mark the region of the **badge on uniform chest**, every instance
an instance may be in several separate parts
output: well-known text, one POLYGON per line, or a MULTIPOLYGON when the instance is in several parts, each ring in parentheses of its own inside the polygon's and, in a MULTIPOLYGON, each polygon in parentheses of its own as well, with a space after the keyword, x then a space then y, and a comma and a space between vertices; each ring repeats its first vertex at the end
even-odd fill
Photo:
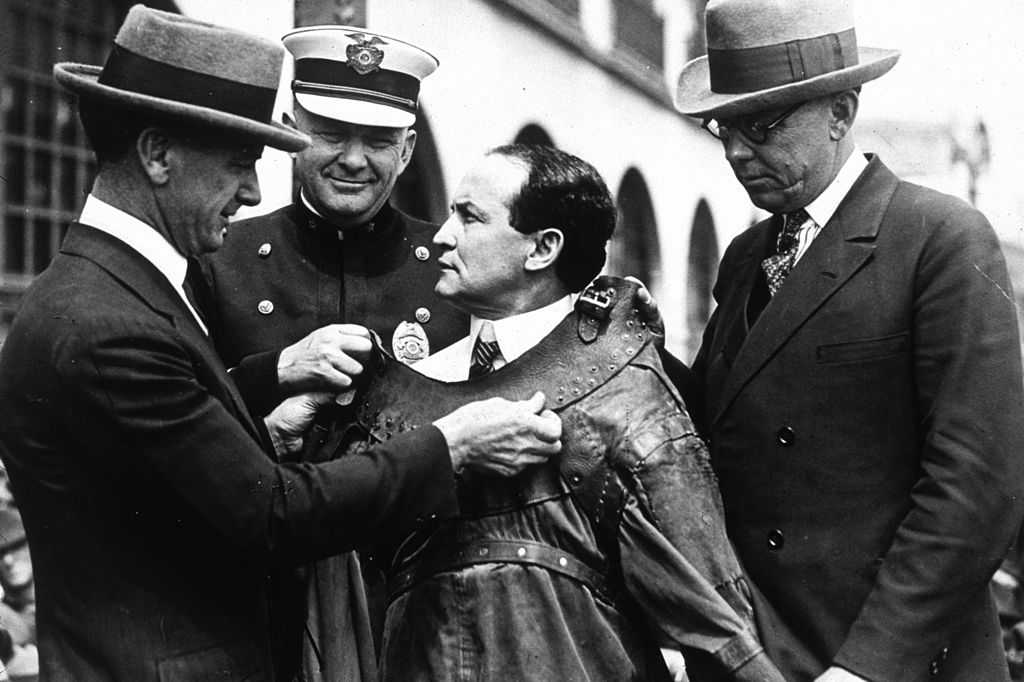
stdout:
POLYGON ((430 353, 429 341, 423 326, 417 322, 402 321, 397 325, 392 337, 392 350, 394 357, 403 363, 408 365, 427 357, 430 353))

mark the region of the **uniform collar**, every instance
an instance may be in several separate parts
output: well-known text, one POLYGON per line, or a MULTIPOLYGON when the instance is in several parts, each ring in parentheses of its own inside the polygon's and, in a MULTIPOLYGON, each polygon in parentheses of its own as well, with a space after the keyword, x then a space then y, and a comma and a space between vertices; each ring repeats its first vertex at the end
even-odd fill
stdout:
POLYGON ((375 243, 394 232, 396 212, 387 201, 369 222, 359 227, 343 230, 332 222, 316 209, 300 189, 298 203, 310 227, 336 235, 338 239, 347 242, 364 243, 368 242, 375 243))

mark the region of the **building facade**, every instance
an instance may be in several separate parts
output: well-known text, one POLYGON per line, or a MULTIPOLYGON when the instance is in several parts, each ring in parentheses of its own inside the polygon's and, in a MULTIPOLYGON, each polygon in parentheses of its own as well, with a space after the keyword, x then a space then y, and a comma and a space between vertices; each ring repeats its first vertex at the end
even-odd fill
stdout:
MULTIPOLYGON (((277 38, 295 26, 336 23, 360 26, 410 40, 436 54, 442 66, 423 84, 415 159, 400 181, 396 201, 415 215, 440 221, 445 217, 451 191, 472 159, 493 146, 515 141, 552 143, 593 163, 606 179, 620 209, 620 221, 610 251, 608 273, 637 275, 653 289, 666 319, 668 348, 687 360, 692 358, 712 307, 711 289, 720 255, 732 237, 759 217, 724 162, 719 144, 671 106, 676 77, 686 60, 704 51, 700 18, 705 0, 448 0, 431 2, 396 0, 149 0, 149 5, 277 38)), ((86 197, 94 168, 70 100, 54 83, 50 72, 54 61, 102 62, 130 0, 0 0, 0 238, 0 340, 15 311, 22 291, 47 264, 86 197)), ((289 155, 269 150, 258 165, 264 200, 244 215, 270 211, 290 201, 293 188, 289 155)), ((287 65, 277 106, 282 112, 290 106, 287 65)))

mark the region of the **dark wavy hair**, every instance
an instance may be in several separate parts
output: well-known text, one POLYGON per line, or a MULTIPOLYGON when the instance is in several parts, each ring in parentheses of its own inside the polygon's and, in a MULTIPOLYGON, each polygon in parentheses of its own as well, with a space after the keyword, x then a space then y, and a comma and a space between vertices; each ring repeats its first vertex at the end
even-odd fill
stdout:
POLYGON ((612 234, 616 223, 616 208, 605 183, 594 167, 576 156, 549 146, 522 144, 509 144, 489 150, 488 155, 499 155, 520 161, 528 169, 528 176, 520 190, 512 197, 509 208, 511 225, 517 230, 527 234, 549 228, 560 229, 564 236, 564 247, 555 265, 557 277, 573 292, 582 290, 601 270, 606 260, 606 245, 612 234))

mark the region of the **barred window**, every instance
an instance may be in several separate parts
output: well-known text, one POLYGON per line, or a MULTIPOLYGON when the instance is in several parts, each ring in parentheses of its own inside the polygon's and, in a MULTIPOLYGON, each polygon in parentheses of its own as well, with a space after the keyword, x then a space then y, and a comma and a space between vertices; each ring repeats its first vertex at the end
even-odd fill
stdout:
POLYGON ((52 65, 59 60, 103 64, 120 14, 111 3, 100 0, 7 0, 0 4, 0 36, 7 57, 0 61, 0 113, 2 120, 0 131, 0 235, 0 340, 5 335, 20 296, 33 277, 45 268, 57 250, 69 221, 76 218, 93 179, 94 164, 71 100, 52 79, 52 65))

